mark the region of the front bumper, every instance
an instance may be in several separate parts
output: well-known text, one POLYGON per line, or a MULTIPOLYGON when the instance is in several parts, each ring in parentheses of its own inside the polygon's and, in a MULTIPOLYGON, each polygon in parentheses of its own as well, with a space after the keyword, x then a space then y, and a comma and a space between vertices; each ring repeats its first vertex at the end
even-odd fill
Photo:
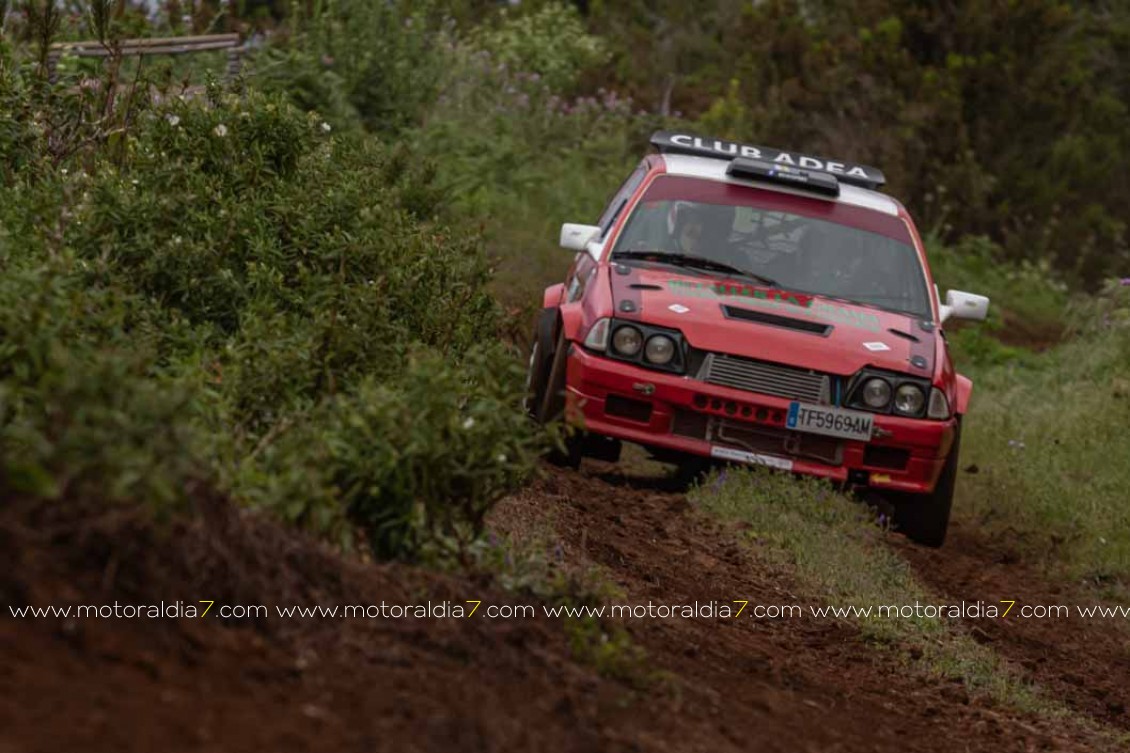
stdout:
POLYGON ((587 431, 660 449, 708 457, 744 459, 839 482, 910 493, 928 493, 934 488, 953 443, 956 420, 939 421, 884 415, 875 416, 876 437, 869 442, 831 438, 788 430, 785 424, 790 400, 701 382, 692 378, 655 371, 592 354, 574 344, 569 347, 566 379, 567 421, 587 431))

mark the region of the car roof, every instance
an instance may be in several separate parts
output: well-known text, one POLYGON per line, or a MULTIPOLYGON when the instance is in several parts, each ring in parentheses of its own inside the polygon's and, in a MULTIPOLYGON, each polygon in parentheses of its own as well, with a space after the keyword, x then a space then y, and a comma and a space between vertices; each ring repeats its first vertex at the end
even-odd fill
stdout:
MULTIPOLYGON (((811 192, 771 183, 733 177, 727 173, 731 160, 678 154, 663 154, 662 158, 666 167, 666 173, 675 176, 691 177, 742 185, 757 186, 758 188, 801 196, 811 197, 815 195, 811 192)), ((901 207, 900 203, 888 195, 872 190, 841 182, 838 197, 820 196, 821 199, 838 202, 876 211, 895 216, 899 215, 901 207)))

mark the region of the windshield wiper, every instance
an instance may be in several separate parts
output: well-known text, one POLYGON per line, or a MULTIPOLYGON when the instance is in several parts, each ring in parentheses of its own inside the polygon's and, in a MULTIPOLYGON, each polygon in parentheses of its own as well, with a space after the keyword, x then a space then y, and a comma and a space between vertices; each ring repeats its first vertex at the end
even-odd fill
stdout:
POLYGON ((718 272, 753 279, 767 286, 776 287, 778 282, 766 276, 712 259, 700 256, 675 252, 667 252, 655 250, 633 250, 631 251, 619 251, 613 254, 613 258, 637 258, 680 266, 718 272))

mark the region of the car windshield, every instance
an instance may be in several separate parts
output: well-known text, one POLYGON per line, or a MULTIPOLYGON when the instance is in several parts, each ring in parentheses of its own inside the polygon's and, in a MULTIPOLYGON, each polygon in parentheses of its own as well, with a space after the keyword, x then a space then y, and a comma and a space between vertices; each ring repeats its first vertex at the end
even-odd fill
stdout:
MULTIPOLYGON (((841 204, 729 184, 712 184, 723 187, 679 192, 673 184, 702 184, 708 182, 689 179, 662 178, 656 181, 635 209, 614 245, 613 256, 625 260, 633 255, 660 262, 682 255, 708 260, 761 279, 762 284, 849 301, 930 319, 930 307, 924 273, 905 226, 897 219, 875 211, 841 204), (696 200, 673 198, 671 194, 686 196, 689 192, 696 200)), ((700 265, 704 274, 713 270, 700 265)))

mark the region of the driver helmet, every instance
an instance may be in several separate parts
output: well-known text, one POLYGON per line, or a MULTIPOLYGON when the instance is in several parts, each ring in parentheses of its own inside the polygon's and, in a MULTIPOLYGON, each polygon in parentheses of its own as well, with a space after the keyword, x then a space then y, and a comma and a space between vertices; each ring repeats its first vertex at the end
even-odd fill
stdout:
POLYGON ((732 231, 735 213, 734 207, 725 205, 702 204, 687 202, 675 202, 673 222, 670 222, 675 248, 684 253, 719 259, 725 258, 729 238, 732 231))

